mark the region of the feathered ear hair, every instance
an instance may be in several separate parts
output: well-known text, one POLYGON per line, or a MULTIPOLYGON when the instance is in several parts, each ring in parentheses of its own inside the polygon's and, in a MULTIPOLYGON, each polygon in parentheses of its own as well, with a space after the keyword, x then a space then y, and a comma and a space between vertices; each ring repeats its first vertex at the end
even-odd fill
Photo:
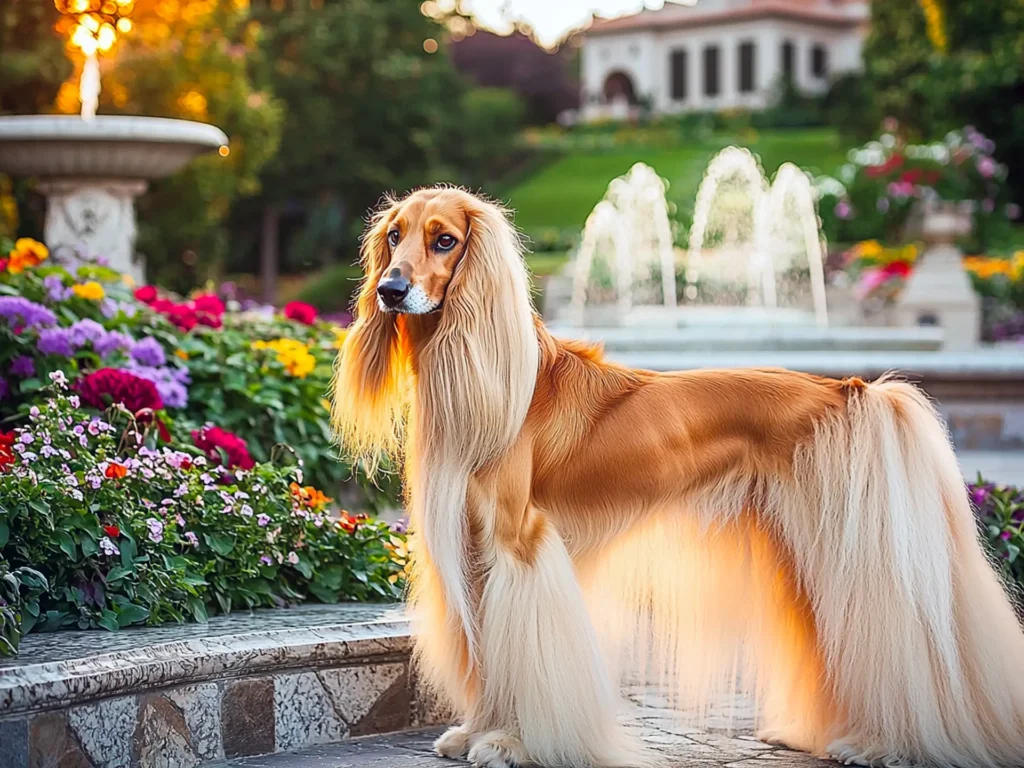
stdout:
POLYGON ((408 356, 402 346, 395 315, 383 312, 378 305, 376 288, 388 263, 387 230, 399 201, 389 197, 371 220, 363 237, 360 259, 365 274, 356 303, 356 320, 347 335, 336 361, 333 381, 332 426, 343 449, 352 459, 361 461, 371 475, 383 457, 398 457, 408 399, 408 356))

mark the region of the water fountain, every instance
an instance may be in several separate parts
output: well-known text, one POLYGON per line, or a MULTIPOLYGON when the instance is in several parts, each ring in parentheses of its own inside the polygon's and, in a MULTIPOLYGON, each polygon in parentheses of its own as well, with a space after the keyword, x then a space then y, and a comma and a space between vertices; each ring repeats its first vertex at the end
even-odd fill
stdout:
POLYGON ((131 8, 130 0, 102 3, 92 0, 59 0, 57 7, 77 20, 70 40, 86 56, 80 83, 81 115, 0 116, 0 172, 37 179, 37 187, 48 200, 43 237, 56 257, 71 260, 81 251, 105 258, 113 268, 132 276, 138 283, 145 281, 145 263, 134 250, 136 231, 134 200, 146 190, 147 181, 175 173, 200 153, 217 150, 223 155, 228 155, 228 137, 216 126, 184 120, 131 116, 96 116, 101 84, 97 53, 111 49, 119 32, 129 32, 132 26, 126 15, 131 8))

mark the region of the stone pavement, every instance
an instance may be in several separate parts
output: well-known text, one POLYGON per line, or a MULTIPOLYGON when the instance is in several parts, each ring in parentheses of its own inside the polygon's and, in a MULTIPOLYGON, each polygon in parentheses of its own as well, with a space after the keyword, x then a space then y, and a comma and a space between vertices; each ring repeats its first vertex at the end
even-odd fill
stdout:
MULTIPOLYGON (((667 708, 665 699, 653 690, 636 687, 627 696, 636 707, 631 713, 628 727, 638 733, 645 743, 665 758, 665 768, 834 768, 838 764, 760 742, 752 735, 753 709, 742 697, 722 701, 708 713, 703 729, 691 727, 681 722, 679 713, 667 708)), ((316 747, 290 753, 237 759, 220 764, 223 768, 450 768, 467 763, 437 757, 432 750, 433 740, 445 729, 432 728, 351 740, 340 744, 316 747)))

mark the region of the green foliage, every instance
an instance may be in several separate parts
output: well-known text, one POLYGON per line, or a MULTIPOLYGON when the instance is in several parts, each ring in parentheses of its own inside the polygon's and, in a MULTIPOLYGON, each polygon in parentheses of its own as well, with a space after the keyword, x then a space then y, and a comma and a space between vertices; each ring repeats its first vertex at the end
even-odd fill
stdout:
POLYGON ((0 474, 0 530, 3 534, 2 557, 15 568, 32 564, 45 578, 36 609, 27 604, 21 620, 22 630, 53 630, 65 627, 116 629, 134 624, 206 619, 209 611, 227 612, 238 607, 280 606, 313 598, 331 603, 342 599, 396 599, 401 566, 390 557, 391 536, 386 525, 343 513, 340 521, 328 516, 324 494, 302 485, 301 469, 269 463, 244 471, 213 464, 195 447, 156 448, 158 430, 117 405, 98 418, 84 411, 58 378, 44 401, 33 409, 30 423, 14 431, 15 462, 0 474))
POLYGON ((512 149, 516 146, 516 138, 525 110, 522 100, 512 91, 500 88, 473 88, 464 94, 459 108, 460 118, 457 128, 458 134, 451 139, 461 148, 460 166, 464 168, 462 181, 471 186, 478 186, 498 177, 507 169, 507 163, 513 159, 512 149))
POLYGON ((1024 490, 1011 486, 988 483, 979 475, 977 481, 969 485, 968 491, 979 518, 980 526, 984 536, 1017 593, 1024 588, 1024 559, 1020 556, 1024 547, 1024 490))
POLYGON ((352 300, 358 289, 359 282, 363 275, 362 269, 357 264, 338 264, 311 275, 297 295, 297 300, 309 303, 324 312, 334 312, 347 311, 351 306, 352 300))
MULTIPOLYGON (((40 611, 39 598, 49 588, 46 578, 35 569, 25 566, 10 571, 9 563, 0 555, 0 658, 17 654, 21 638, 28 630, 25 626, 37 619, 40 611)), ((0 550, 6 544, 9 537, 9 530, 4 522, 0 522, 0 550)))
MULTIPOLYGON (((921 0, 891 0, 871 3, 872 17, 864 51, 866 89, 870 107, 844 117, 856 120, 863 136, 873 129, 883 116, 893 116, 923 139, 936 138, 956 127, 971 123, 996 142, 996 158, 1013 168, 1024 166, 1024 103, 1019 96, 1024 85, 1024 57, 1021 46, 1024 39, 1024 0, 938 2, 938 25, 929 30, 921 0), (946 43, 936 48, 936 35, 946 43)), ((1024 178, 1011 178, 1012 192, 1018 202, 1024 201, 1024 178)))
POLYGON ((54 100, 62 82, 71 74, 72 66, 63 54, 64 42, 53 30, 60 17, 53 3, 39 0, 5 0, 0 6, 0 107, 0 113, 45 113, 51 111, 54 100))

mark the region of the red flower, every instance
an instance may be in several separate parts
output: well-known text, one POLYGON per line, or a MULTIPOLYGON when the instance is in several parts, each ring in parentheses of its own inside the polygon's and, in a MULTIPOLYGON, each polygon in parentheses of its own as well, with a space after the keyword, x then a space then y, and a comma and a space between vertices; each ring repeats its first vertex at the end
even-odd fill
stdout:
POLYGON ((115 462, 111 462, 104 471, 105 476, 110 479, 120 479, 125 477, 128 471, 125 466, 115 462))
POLYGON ((135 290, 134 296, 137 300, 146 304, 151 304, 157 300, 157 290, 155 286, 150 285, 146 285, 135 290))
POLYGON ((9 260, 5 258, 4 259, 0 259, 0 272, 4 272, 6 269, 9 260))
POLYGON ((155 384, 125 371, 108 368, 104 368, 93 372, 81 378, 76 382, 75 387, 85 405, 99 409, 104 409, 115 403, 120 403, 133 413, 146 409, 155 411, 163 409, 163 403, 155 384))
POLYGON ((197 316, 193 309, 187 305, 182 304, 180 305, 174 305, 167 314, 169 320, 180 329, 187 332, 191 330, 197 325, 199 321, 197 316))
POLYGON ((920 169, 912 169, 907 171, 906 171, 900 176, 899 180, 904 183, 915 184, 922 178, 924 172, 920 169))
POLYGON ((312 325, 318 314, 317 309, 311 305, 302 302, 294 301, 287 304, 284 309, 284 314, 286 318, 299 322, 306 325, 312 325))
POLYGON ((218 328, 222 327, 222 317, 226 309, 222 300, 217 296, 213 294, 204 294, 196 297, 191 303, 192 308, 196 314, 199 324, 214 328, 218 328))
POLYGON ((220 463, 226 456, 226 464, 228 468, 236 467, 247 470, 252 468, 255 463, 248 451, 245 441, 236 435, 219 427, 210 426, 191 432, 194 445, 202 450, 214 463, 220 463))
POLYGON ((883 273, 888 277, 898 277, 904 280, 911 272, 911 267, 909 263, 902 261, 893 261, 885 266, 883 269, 883 273))
POLYGON ((16 459, 12 449, 15 440, 15 436, 13 432, 5 433, 0 431, 0 471, 3 471, 6 467, 15 463, 16 459))
POLYGON ((150 303, 151 309, 161 314, 168 314, 176 305, 175 303, 167 299, 156 299, 150 303))
POLYGON ((111 538, 116 538, 120 536, 120 530, 118 526, 114 525, 108 525, 103 527, 104 532, 111 538))
POLYGON ((900 154, 894 154, 884 163, 880 165, 866 167, 865 172, 868 177, 874 178, 886 175, 900 168, 904 163, 904 157, 900 154))

